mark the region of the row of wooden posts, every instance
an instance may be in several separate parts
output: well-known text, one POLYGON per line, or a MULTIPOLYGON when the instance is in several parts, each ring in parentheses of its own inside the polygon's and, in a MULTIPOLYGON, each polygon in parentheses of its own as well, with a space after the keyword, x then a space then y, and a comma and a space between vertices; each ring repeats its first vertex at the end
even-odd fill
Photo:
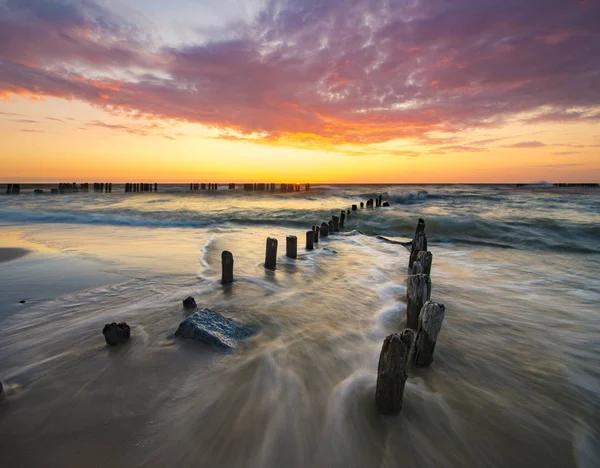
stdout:
MULTIPOLYGON (((400 414, 405 384, 412 367, 428 367, 432 362, 435 349, 445 313, 445 305, 431 300, 431 282, 430 278, 433 256, 427 249, 427 242, 424 219, 419 219, 411 244, 408 268, 406 307, 406 329, 398 333, 393 333, 387 336, 383 343, 378 366, 375 399, 376 406, 381 414, 389 415, 400 414)), ((306 250, 312 250, 321 237, 327 237, 331 233, 343 229, 352 212, 358 210, 358 205, 352 205, 351 209, 342 210, 339 217, 333 215, 331 220, 312 227, 306 234, 306 250)), ((233 266, 234 262, 233 254, 228 251, 222 251, 222 285, 234 282, 233 266)), ((276 268, 278 240, 274 238, 267 238, 264 268, 272 270, 276 268)), ((297 258, 297 237, 289 234, 286 238, 286 257, 297 258)), ((366 202, 366 207, 371 208, 390 205, 379 196, 366 202)), ((361 202, 359 207, 364 208, 365 203, 361 202)))
POLYGON ((125 183, 125 193, 148 192, 158 192, 158 183, 151 184, 153 183, 125 183))
MULTIPOLYGON (((214 183, 190 183, 190 191, 207 190, 211 191, 218 190, 218 184, 214 183)), ((229 184, 229 188, 231 189, 231 184, 229 184)))
POLYGON ((408 268, 406 306, 406 330, 388 335, 384 340, 379 360, 375 396, 376 406, 381 414, 398 414, 401 410, 405 383, 412 367, 428 367, 432 362, 437 340, 441 329, 445 313, 445 305, 430 300, 432 290, 430 277, 433 257, 431 252, 427 250, 427 238, 425 232, 425 223, 423 219, 419 219, 411 245, 408 268))
MULTIPOLYGON (((354 204, 346 210, 341 210, 340 216, 332 216, 332 219, 327 222, 323 222, 319 225, 312 226, 312 229, 306 232, 306 242, 305 246, 306 250, 313 250, 315 244, 319 243, 319 238, 328 237, 330 233, 338 232, 343 229, 347 220, 351 217, 351 213, 358 210, 358 205, 354 204)), ((266 241, 266 250, 264 268, 271 270, 276 270, 276 264, 278 245, 278 239, 268 237, 266 241)), ((234 261, 232 252, 227 251, 222 251, 222 284, 227 284, 232 283, 234 278, 233 271, 234 261)), ((297 259, 298 241, 297 236, 291 235, 286 236, 286 257, 297 259)), ((389 206, 388 202, 382 203, 382 194, 377 197, 360 203, 360 209, 368 208, 372 208, 384 206, 389 206)))
POLYGON ((6 195, 16 195, 20 194, 20 184, 7 184, 6 189, 6 195))

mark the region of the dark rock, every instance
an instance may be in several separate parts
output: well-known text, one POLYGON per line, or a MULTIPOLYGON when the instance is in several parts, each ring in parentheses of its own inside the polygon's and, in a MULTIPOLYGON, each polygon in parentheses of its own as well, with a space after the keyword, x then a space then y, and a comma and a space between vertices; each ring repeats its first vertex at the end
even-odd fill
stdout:
POLYGON ((126 342, 130 337, 130 328, 125 322, 117 323, 113 323, 105 325, 102 332, 105 338, 107 344, 113 346, 126 342))
POLYGON ((197 305, 194 298, 190 296, 189 296, 183 300, 183 307, 187 309, 193 309, 197 308, 197 305))
POLYGON ((388 201, 384 201, 386 202, 383 202, 382 206, 385 207, 389 207, 390 205, 388 201))
POLYGON ((42 189, 35 189, 34 192, 34 194, 39 195, 37 194, 42 194, 44 193, 42 189))
POLYGON ((22 304, 23 304, 27 302, 24 300, 20 300, 19 303, 22 304))
POLYGON ((255 328, 250 326, 239 323, 232 319, 223 316, 215 311, 208 309, 202 309, 186 319, 179 326, 175 334, 176 337, 191 339, 226 350, 232 350, 238 345, 240 341, 253 335, 256 333, 255 328))

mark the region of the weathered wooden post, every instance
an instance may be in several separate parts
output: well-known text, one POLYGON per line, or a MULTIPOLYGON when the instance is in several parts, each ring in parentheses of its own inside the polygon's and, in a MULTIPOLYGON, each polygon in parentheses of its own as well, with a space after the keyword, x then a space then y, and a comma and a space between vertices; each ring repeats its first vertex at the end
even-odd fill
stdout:
POLYGON ((328 233, 330 233, 330 234, 334 232, 333 223, 333 222, 331 219, 328 223, 328 233))
POLYGON ((424 219, 420 218, 417 225, 413 239, 411 245, 411 253, 410 253, 408 269, 409 275, 412 271, 413 264, 417 257, 417 256, 420 251, 427 251, 427 239, 424 231, 425 229, 425 224, 424 219))
POLYGON ((427 301, 422 308, 419 315, 418 329, 415 341, 415 348, 413 356, 413 363, 417 366, 423 367, 430 365, 433 360, 433 356, 438 336, 440 332, 445 313, 445 305, 431 301, 427 301))
POLYGON ((306 232, 306 250, 313 250, 314 246, 314 231, 311 230, 306 232))
POLYGON ((290 258, 297 258, 297 237, 292 235, 288 235, 286 238, 286 256, 290 258))
POLYGON ((333 225, 333 230, 334 232, 338 232, 340 231, 339 226, 340 218, 336 216, 332 216, 332 220, 330 221, 333 225))
POLYGON ((157 192, 158 190, 158 185, 155 181, 154 186, 154 192, 157 192))
POLYGON ((431 289, 431 285, 430 276, 423 274, 417 274, 413 275, 409 275, 407 281, 407 306, 406 310, 407 318, 407 327, 416 330, 418 328, 419 314, 425 302, 430 301, 431 289))
POLYGON ((408 328, 399 334, 396 333, 388 335, 385 339, 381 350, 378 368, 375 398, 377 408, 380 413, 386 415, 395 415, 401 413, 403 394, 407 377, 407 370, 411 349, 415 339, 414 332, 408 328))
POLYGON ((357 206, 358 205, 354 204, 352 206, 352 211, 357 211, 357 206))
POLYGON ((364 203, 362 202, 360 202, 360 208, 363 209, 364 207, 364 203))
POLYGON ((12 184, 7 184, 6 193, 6 195, 10 195, 12 192, 12 184))
POLYGON ((266 243, 266 251, 265 264, 265 268, 275 270, 276 266, 276 262, 278 242, 277 239, 268 237, 266 243))
POLYGON ((328 237, 329 231, 329 227, 328 223, 322 222, 320 228, 320 233, 322 238, 327 237, 328 237))
POLYGON ((320 228, 317 224, 317 226, 313 226, 314 234, 314 241, 315 243, 319 243, 319 240, 320 228))
POLYGON ((222 279, 221 284, 229 284, 233 282, 233 277, 234 259, 232 253, 228 251, 223 251, 221 256, 222 260, 222 279))
POLYGON ((342 210, 340 215, 339 224, 339 228, 342 229, 344 228, 345 221, 346 217, 346 215, 345 211, 342 210))
POLYGON ((378 200, 378 206, 381 207, 382 205, 382 195, 379 195, 378 200))
POLYGON ((418 252, 417 256, 416 261, 422 265, 422 273, 423 273, 429 276, 431 275, 432 259, 432 253, 429 251, 423 250, 418 252))

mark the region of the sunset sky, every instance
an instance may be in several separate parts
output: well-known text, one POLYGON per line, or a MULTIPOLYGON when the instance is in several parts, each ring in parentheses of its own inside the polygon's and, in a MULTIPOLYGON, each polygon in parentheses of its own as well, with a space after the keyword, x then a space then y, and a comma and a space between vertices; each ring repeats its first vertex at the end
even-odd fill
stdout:
POLYGON ((36 181, 331 182, 600 182, 600 0, 171 0, 0 0, 0 182, 36 181))

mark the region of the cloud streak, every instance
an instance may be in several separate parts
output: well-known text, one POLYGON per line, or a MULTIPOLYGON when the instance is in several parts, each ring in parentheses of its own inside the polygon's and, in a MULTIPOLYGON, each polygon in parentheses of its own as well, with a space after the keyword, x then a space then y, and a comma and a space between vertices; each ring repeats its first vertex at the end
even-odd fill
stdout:
MULTIPOLYGON (((600 54, 600 38, 594 18, 600 17, 599 2, 559 0, 476 0, 400 2, 392 0, 270 0, 250 22, 235 25, 235 34, 215 30, 213 39, 179 46, 165 46, 139 22, 91 0, 80 2, 52 0, 0 0, 0 97, 22 96, 47 96, 84 101, 113 113, 196 123, 222 130, 223 134, 262 143, 331 148, 342 145, 370 145, 398 139, 426 139, 431 132, 458 133, 466 129, 499 127, 526 113, 530 122, 560 121, 567 122, 600 120, 600 62, 589 59, 600 54)), ((438 149, 442 151, 481 151, 480 145, 457 144, 438 149)), ((520 142, 508 148, 539 148, 542 142, 520 142)))

